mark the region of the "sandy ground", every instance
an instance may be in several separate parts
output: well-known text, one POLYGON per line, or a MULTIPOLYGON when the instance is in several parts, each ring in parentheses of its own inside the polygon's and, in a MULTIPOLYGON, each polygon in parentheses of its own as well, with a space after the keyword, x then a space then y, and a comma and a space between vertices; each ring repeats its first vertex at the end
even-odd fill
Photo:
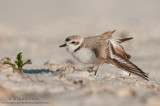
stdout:
POLYGON ((45 1, 41 0, 28 0, 20 1, 22 0, 6 1, 0 0, 0 60, 7 56, 14 60, 19 52, 23 52, 23 60, 32 59, 33 64, 24 66, 24 74, 22 75, 13 71, 11 67, 4 65, 0 61, 0 97, 1 105, 8 106, 21 104, 21 106, 30 104, 35 106, 39 104, 58 106, 117 106, 121 105, 126 106, 160 106, 160 51, 159 47, 160 43, 160 15, 158 11, 160 8, 160 1, 156 0, 148 1, 150 0, 136 0, 132 1, 124 0, 119 1, 113 0, 87 0, 83 1, 67 0, 69 1, 49 0, 45 1), (124 72, 116 68, 106 64, 102 65, 99 69, 97 76, 95 76, 87 71, 91 65, 84 65, 74 60, 70 54, 65 51, 65 49, 60 49, 59 45, 63 43, 65 38, 71 35, 78 34, 84 37, 98 35, 106 31, 117 29, 114 38, 135 37, 132 41, 124 43, 123 45, 128 53, 132 55, 131 61, 133 62, 149 75, 150 82, 135 76, 129 76, 124 72))

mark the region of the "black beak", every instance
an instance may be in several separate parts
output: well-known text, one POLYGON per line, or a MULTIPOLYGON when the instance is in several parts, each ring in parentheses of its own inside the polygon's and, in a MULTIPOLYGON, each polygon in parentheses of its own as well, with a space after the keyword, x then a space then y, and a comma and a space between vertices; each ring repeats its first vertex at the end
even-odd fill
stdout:
POLYGON ((68 45, 64 44, 62 45, 58 46, 60 47, 66 47, 68 45))

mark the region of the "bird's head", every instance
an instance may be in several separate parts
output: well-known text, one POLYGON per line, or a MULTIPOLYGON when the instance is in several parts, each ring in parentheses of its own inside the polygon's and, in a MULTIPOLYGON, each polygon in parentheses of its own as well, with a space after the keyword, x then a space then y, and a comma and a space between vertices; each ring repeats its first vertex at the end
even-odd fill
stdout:
POLYGON ((63 44, 58 47, 66 47, 66 50, 69 52, 74 52, 74 50, 78 48, 82 43, 83 42, 83 38, 81 36, 77 35, 72 35, 74 36, 67 37, 64 44, 63 44))

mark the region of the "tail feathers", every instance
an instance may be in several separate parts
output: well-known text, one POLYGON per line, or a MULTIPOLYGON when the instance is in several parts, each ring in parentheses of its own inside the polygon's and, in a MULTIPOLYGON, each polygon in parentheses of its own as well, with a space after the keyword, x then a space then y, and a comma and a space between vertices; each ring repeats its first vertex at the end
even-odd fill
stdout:
POLYGON ((133 39, 133 37, 128 38, 118 39, 117 41, 120 43, 133 39))

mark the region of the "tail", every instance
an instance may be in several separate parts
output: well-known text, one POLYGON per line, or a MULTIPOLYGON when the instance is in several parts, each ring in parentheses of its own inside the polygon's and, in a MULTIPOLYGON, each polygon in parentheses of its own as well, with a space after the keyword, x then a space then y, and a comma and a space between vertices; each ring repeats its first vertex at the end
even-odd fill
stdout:
POLYGON ((133 74, 138 76, 148 81, 148 77, 146 73, 144 72, 134 64, 127 59, 116 53, 116 51, 115 51, 113 46, 111 42, 109 42, 109 49, 110 59, 109 59, 112 65, 114 65, 116 67, 126 71, 133 74))
POLYGON ((117 41, 120 43, 133 39, 133 37, 128 38, 118 39, 117 41))

